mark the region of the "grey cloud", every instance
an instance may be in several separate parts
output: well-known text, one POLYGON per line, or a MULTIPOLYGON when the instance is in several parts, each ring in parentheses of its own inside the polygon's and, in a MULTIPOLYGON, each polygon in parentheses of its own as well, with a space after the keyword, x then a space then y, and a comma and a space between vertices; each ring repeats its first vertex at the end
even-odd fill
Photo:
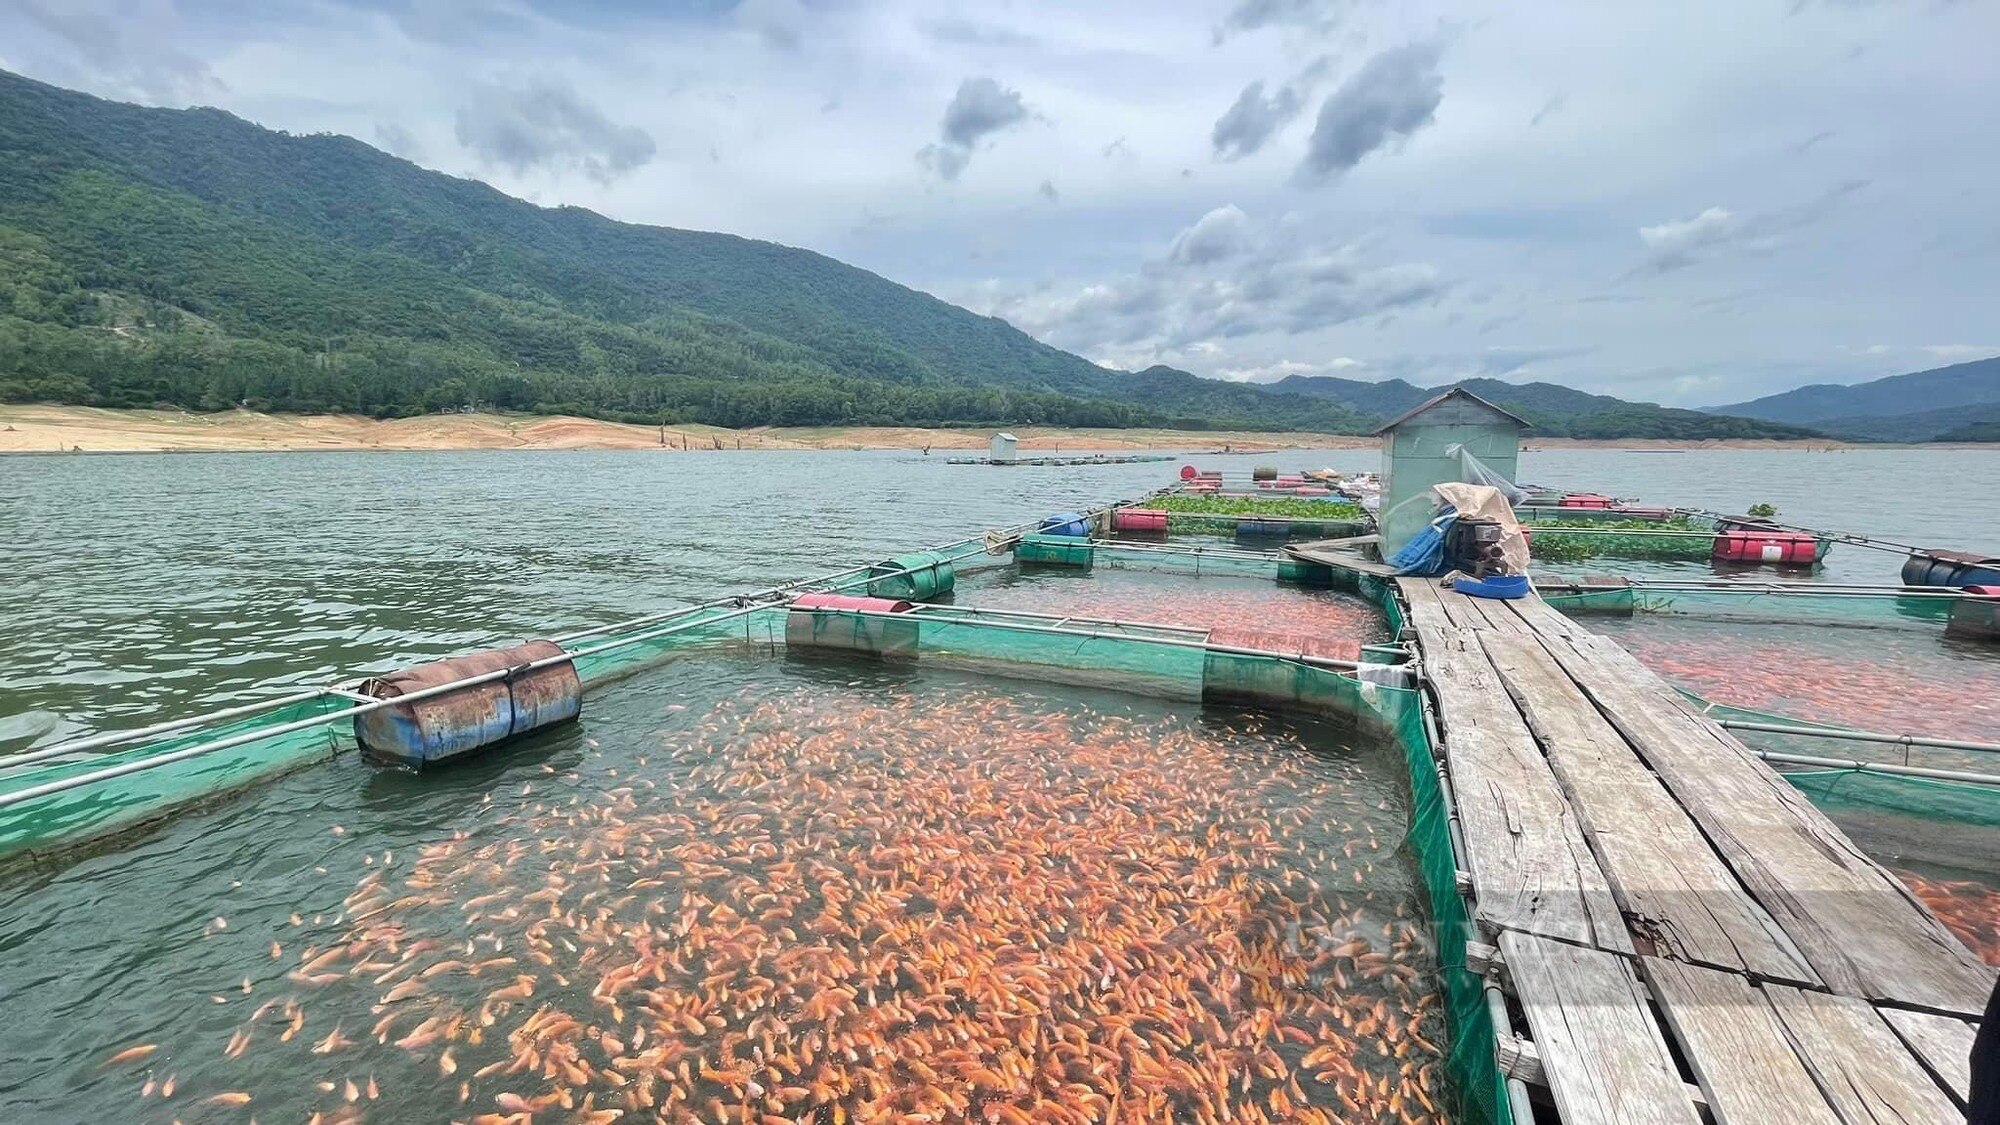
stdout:
POLYGON ((739 25, 755 33, 767 46, 780 51, 796 51, 803 40, 808 15, 798 0, 744 0, 736 7, 735 17, 739 25))
POLYGON ((162 103, 183 103, 226 89, 202 61, 170 46, 172 8, 133 12, 95 0, 20 0, 19 10, 32 23, 61 42, 74 54, 73 68, 93 86, 112 86, 119 92, 162 103))
POLYGON ((457 110, 455 133, 458 141, 489 165, 498 165, 523 175, 537 169, 558 173, 574 169, 603 184, 651 162, 657 151, 653 138, 641 128, 619 125, 566 84, 555 80, 538 80, 520 88, 493 86, 477 90, 473 99, 457 110))
POLYGON ((1211 136, 1212 149, 1220 159, 1235 159, 1257 152, 1276 130, 1296 117, 1303 107, 1303 96, 1295 86, 1283 86, 1273 95, 1265 96, 1263 80, 1257 80, 1246 86, 1236 101, 1214 125, 1211 136))
POLYGON ((1214 209, 1179 233, 1163 256, 1143 262, 1132 274, 1066 291, 1047 288, 1017 294, 988 293, 973 302, 1048 341, 1093 356, 1116 356, 1136 363, 1138 357, 1211 350, 1221 341, 1262 334, 1296 335, 1438 299, 1448 287, 1432 267, 1420 264, 1372 265, 1354 245, 1299 239, 1295 231, 1261 228, 1236 206, 1214 209))
POLYGON ((986 137, 1026 120, 1031 114, 1020 93, 1003 87, 989 76, 963 80, 946 108, 941 127, 941 140, 926 145, 916 153, 919 163, 935 172, 944 180, 954 180, 966 166, 979 142, 986 137))
POLYGON ((421 147, 414 135, 406 128, 394 122, 377 122, 374 127, 374 135, 378 146, 384 150, 400 157, 411 160, 417 160, 421 153, 421 147))
POLYGON ((1532 117, 1529 123, 1529 127, 1538 127, 1546 120, 1558 113, 1567 105, 1567 94, 1559 92, 1550 97, 1532 117))
POLYGON ((1218 44, 1232 34, 1253 31, 1269 27, 1298 27, 1320 32, 1331 31, 1346 12, 1354 6, 1352 0, 1239 0, 1226 15, 1213 37, 1218 44))
POLYGON ((1060 194, 1051 180, 1045 179, 1037 188, 1039 196, 1052 203, 1059 202, 1060 194))
POLYGON ((1441 51, 1436 42, 1419 42, 1377 53, 1326 99, 1320 110, 1299 175, 1304 181, 1319 181, 1352 168, 1368 155, 1398 138, 1405 138, 1431 123, 1442 98, 1442 80, 1438 68, 1441 51))

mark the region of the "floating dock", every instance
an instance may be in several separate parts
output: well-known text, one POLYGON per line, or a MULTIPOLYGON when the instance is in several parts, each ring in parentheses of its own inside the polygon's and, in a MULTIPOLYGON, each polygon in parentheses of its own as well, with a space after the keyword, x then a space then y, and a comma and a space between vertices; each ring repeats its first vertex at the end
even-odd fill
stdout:
POLYGON ((1434 748, 1448 783, 1461 890, 1471 905, 1463 964, 1484 978, 1513 1121, 1532 1121, 1537 1102, 1570 1123, 1945 1122, 1961 1119, 1969 1083, 1969 1051, 1995 975, 1879 864, 1749 749, 1617 645, 1580 627, 1533 596, 1510 602, 1467 597, 1428 579, 1395 579, 1419 653, 1437 730, 1434 748))

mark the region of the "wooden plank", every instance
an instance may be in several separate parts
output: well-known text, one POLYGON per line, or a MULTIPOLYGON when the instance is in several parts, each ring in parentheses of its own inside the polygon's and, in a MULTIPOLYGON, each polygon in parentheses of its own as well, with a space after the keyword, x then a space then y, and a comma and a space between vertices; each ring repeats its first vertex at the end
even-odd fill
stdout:
POLYGON ((1798 1125, 1840 1125, 1840 1120, 1822 1094, 1805 1064, 1799 1059, 1776 1014, 1746 978, 1730 973, 1648 957, 1642 962, 1647 983, 1703 1091, 1716 1125, 1760 1125, 1781 1121, 1798 1125))
POLYGON ((1402 581, 1422 650, 1424 669, 1440 702, 1446 760, 1468 854, 1464 857, 1474 883, 1475 918, 1490 932, 1518 929, 1624 953, 1633 951, 1614 898, 1548 765, 1472 633, 1450 626, 1436 590, 1419 581, 1402 581))
POLYGON ((1700 1118, 1685 1091, 1677 1069, 1627 962, 1614 955, 1517 933, 1505 933, 1499 938, 1507 969, 1528 1021, 1554 1101, 1566 1125, 1698 1123, 1700 1118))
POLYGON ((1818 984, 1818 978, 1708 844, 1694 822, 1538 642, 1526 636, 1484 634, 1480 641, 1535 735, 1601 864, 1639 952, 1805 984, 1818 984))
POLYGON ((1958 1107, 1866 1001, 1769 984, 1763 990, 1803 1062, 1813 1072, 1826 1098, 1849 1125, 1910 1125, 1920 1122, 1948 1123, 1963 1118, 1958 1107))
POLYGON ((1449 604, 1456 601, 1464 605, 1468 614, 1476 615, 1480 623, 1478 627, 1485 631, 1506 634, 1524 634, 1527 630, 1509 607, 1511 601, 1476 597, 1454 592, 1449 593, 1441 592, 1440 596, 1449 604))
POLYGON ((1978 1024, 1947 1016, 1878 1007, 1877 1012, 1961 1106, 1970 1099, 1970 1058, 1978 1024))
POLYGON ((1993 974, 1889 872, 1866 855, 1798 791, 1614 643, 1592 635, 1578 633, 1566 641, 1545 638, 1547 648, 1666 785, 1738 877, 1833 992, 1967 1017, 1981 1013, 1993 986, 1993 974))

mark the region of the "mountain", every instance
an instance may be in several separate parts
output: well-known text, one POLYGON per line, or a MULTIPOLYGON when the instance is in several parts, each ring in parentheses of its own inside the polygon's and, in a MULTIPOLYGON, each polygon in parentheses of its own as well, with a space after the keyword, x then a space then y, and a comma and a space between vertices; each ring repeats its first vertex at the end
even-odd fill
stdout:
POLYGON ((1742 403, 1714 408, 1714 412, 1810 426, 1838 436, 1872 440, 1917 441, 1937 440, 1960 427, 1992 420, 2000 411, 2000 356, 1850 385, 1816 384, 1742 403))
POLYGON ((1278 391, 1337 402, 1363 414, 1391 418, 1457 385, 1530 421, 1539 436, 1585 438, 1652 437, 1693 439, 1708 438, 1775 438, 1816 436, 1815 429, 1634 402, 1542 382, 1517 384, 1481 377, 1426 389, 1399 379, 1369 382, 1329 377, 1290 376, 1271 385, 1278 391))
MULTIPOLYGON (((738 237, 617 222, 582 209, 536 207, 477 182, 427 171, 344 136, 275 133, 216 109, 165 110, 114 103, 0 72, 0 400, 48 400, 96 405, 353 412, 392 417, 466 407, 573 413, 637 422, 706 422, 720 425, 1001 423, 1364 431, 1430 393, 1407 383, 1253 386, 1208 380, 1164 366, 1136 373, 1109 370, 987 318, 813 252, 738 237)), ((1572 412, 1587 407, 1592 436, 1738 436, 1748 424, 1586 395, 1557 386, 1471 383, 1536 420, 1548 434, 1583 432, 1572 412)), ((1759 435, 1799 432, 1757 423, 1759 435)))

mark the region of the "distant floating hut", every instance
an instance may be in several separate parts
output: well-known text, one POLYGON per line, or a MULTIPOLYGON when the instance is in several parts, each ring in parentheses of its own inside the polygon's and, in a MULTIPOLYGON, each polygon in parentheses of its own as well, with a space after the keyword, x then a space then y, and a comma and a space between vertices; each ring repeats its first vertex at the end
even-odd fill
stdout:
POLYGON ((1017 460, 1017 437, 1010 432, 996 432, 990 440, 989 459, 995 463, 1011 463, 1017 460))

